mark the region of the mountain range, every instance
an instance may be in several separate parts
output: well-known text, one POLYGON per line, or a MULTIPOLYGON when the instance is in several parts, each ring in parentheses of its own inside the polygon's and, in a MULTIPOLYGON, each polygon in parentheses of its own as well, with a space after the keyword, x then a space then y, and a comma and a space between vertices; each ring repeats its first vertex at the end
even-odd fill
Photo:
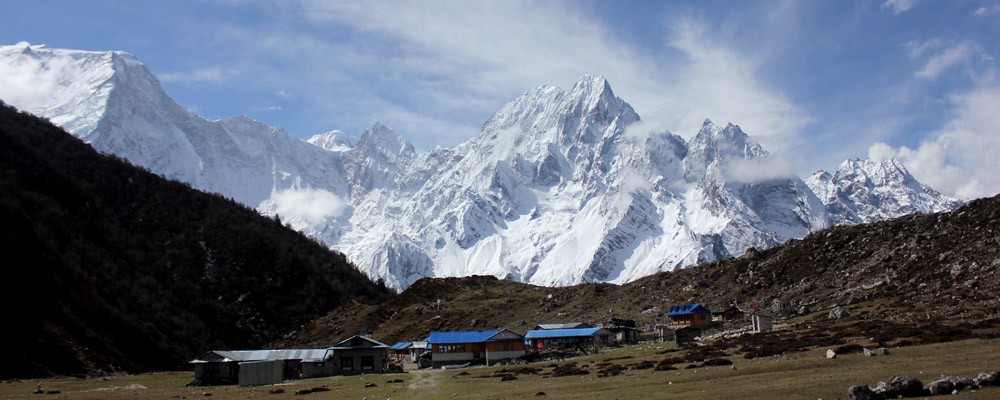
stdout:
POLYGON ((748 249, 767 248, 837 224, 855 224, 912 213, 951 210, 962 204, 919 183, 895 160, 848 160, 833 174, 821 171, 805 180, 773 167, 769 153, 735 124, 721 126, 707 120, 690 140, 670 132, 641 132, 638 114, 614 93, 606 78, 585 75, 569 91, 547 85, 526 92, 489 117, 479 135, 458 146, 419 152, 402 135, 377 122, 357 138, 334 130, 303 141, 281 130, 243 116, 214 121, 204 119, 173 101, 146 66, 129 53, 65 50, 21 43, 0 48, 0 62, 24 81, 37 83, 31 95, 0 87, 0 99, 56 123, 99 150, 204 191, 218 193, 281 220, 332 248, 345 252, 367 274, 397 288, 405 288, 422 277, 486 275, 538 285, 561 286, 585 282, 626 283, 652 274, 742 254, 748 249))

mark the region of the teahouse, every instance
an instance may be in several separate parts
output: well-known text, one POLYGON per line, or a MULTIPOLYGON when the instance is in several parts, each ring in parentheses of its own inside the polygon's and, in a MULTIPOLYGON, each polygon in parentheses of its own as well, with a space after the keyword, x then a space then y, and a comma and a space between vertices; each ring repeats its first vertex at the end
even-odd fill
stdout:
POLYGON ((673 327, 693 326, 696 327, 707 325, 711 323, 711 319, 712 311, 699 304, 696 303, 692 304, 685 304, 673 305, 670 311, 665 314, 670 320, 673 327))
POLYGON ((426 342, 431 346, 431 358, 433 367, 448 365, 475 364, 483 363, 489 365, 500 360, 519 357, 525 355, 525 346, 523 336, 504 329, 499 330, 436 332, 431 332, 426 342))

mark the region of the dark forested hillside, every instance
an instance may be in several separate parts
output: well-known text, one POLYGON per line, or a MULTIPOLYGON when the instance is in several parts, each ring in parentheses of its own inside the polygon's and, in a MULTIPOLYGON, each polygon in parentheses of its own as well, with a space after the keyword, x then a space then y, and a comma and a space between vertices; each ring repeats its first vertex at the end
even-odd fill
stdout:
POLYGON ((176 369, 199 353, 213 348, 245 348, 265 345, 347 300, 369 302, 386 298, 391 293, 383 287, 372 283, 341 255, 233 201, 200 192, 136 168, 114 157, 103 155, 48 122, 16 111, 0 102, 0 255, 3 259, 0 282, 3 325, 0 343, 4 349, 4 362, 0 364, 0 378, 40 375, 176 369))

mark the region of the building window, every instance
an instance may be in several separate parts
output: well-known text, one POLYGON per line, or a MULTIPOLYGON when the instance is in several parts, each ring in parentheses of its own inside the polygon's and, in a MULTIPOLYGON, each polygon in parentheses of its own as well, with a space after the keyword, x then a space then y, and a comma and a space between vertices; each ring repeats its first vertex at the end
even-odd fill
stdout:
POLYGON ((340 358, 341 362, 341 370, 348 371, 353 370, 353 357, 342 357, 340 358))
POLYGON ((361 356, 361 369, 364 370, 373 370, 374 368, 374 356, 361 356))
POLYGON ((465 353, 465 345, 463 344, 461 345, 439 345, 438 347, 440 353, 465 353))

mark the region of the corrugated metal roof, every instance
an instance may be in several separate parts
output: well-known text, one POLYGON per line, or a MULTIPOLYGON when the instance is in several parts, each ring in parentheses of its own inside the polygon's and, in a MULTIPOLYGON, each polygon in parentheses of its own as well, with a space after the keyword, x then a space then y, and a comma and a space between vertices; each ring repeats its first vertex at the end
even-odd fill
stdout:
POLYGON ((356 335, 344 340, 327 349, 348 349, 361 347, 378 348, 389 348, 390 346, 386 344, 366 336, 356 335), (361 339, 370 343, 370 346, 354 346, 350 344, 354 339, 361 339))
POLYGON ((609 335, 613 333, 603 328, 581 328, 579 329, 557 329, 535 330, 529 331, 525 336, 526 339, 556 338, 571 337, 583 337, 592 336, 601 331, 609 335))
POLYGON ((426 341, 430 344, 443 344, 466 343, 479 343, 497 341, 502 341, 513 340, 506 338, 494 340, 495 336, 517 336, 514 340, 523 339, 520 335, 504 330, 487 330, 485 331, 463 331, 441 332, 432 332, 426 341), (500 333, 507 333, 503 335, 500 333))
POLYGON ((555 323, 539 324, 536 328, 542 330, 565 329, 573 329, 588 328, 592 328, 592 325, 580 322, 572 322, 568 323, 555 323))
POLYGON ((412 342, 399 342, 390 347, 392 348, 390 349, 397 350, 404 350, 412 346, 412 342))
POLYGON ((190 362, 193 363, 218 362, 239 362, 254 361, 277 360, 321 360, 327 357, 329 349, 273 349, 271 350, 215 350, 205 354, 190 362))
POLYGON ((667 316, 683 315, 694 314, 711 314, 712 311, 705 307, 697 303, 692 304, 685 304, 673 305, 670 311, 665 314, 667 316))

